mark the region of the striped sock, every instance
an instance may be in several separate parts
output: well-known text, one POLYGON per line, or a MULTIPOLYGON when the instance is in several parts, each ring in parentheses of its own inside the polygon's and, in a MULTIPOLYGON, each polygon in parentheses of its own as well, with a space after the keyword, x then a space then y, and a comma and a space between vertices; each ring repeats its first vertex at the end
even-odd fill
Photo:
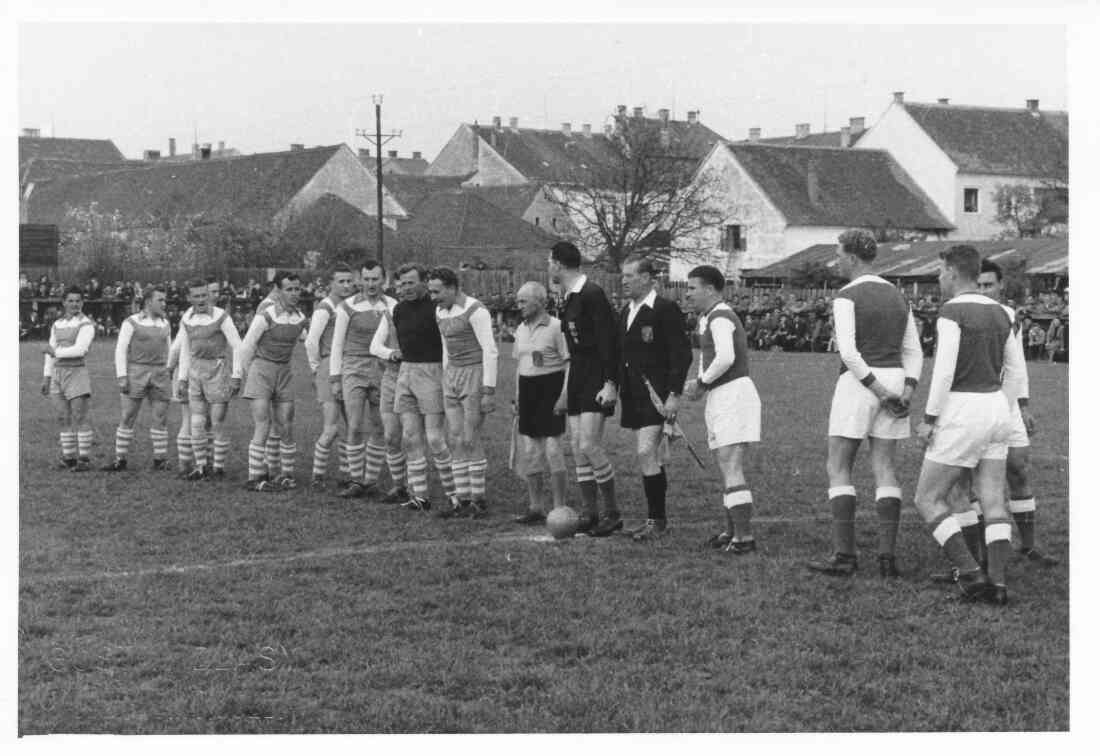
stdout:
POLYGON ((582 506, 583 514, 587 516, 595 516, 597 509, 598 490, 591 465, 586 463, 578 463, 575 468, 582 506))
POLYGON ((353 445, 348 443, 347 448, 349 467, 349 479, 354 482, 362 482, 364 474, 365 462, 365 444, 362 443, 353 445))
POLYGON ((408 458, 407 465, 409 486, 414 496, 427 499, 429 490, 428 487, 427 464, 426 458, 422 457, 418 458, 408 458))
POLYGON ((949 514, 931 523, 932 535, 939 544, 948 560, 962 573, 968 573, 980 569, 964 539, 960 525, 955 517, 949 514))
POLYGON ((848 555, 856 555, 854 515, 856 508, 856 491, 853 485, 829 487, 828 491, 829 502, 833 517, 833 524, 834 546, 836 552, 848 555))
POLYGON ((265 460, 269 477, 274 478, 280 474, 280 447, 281 437, 270 433, 266 439, 265 454, 265 460))
POLYGON ((322 478, 326 476, 331 449, 331 445, 327 446, 323 446, 319 438, 314 446, 313 455, 313 464, 312 475, 314 479, 322 478))
POLYGON ((206 433, 207 445, 208 449, 214 448, 215 440, 215 436, 212 429, 207 429, 206 433))
POLYGON ((194 455, 195 463, 196 468, 204 468, 207 464, 207 441, 205 432, 191 435, 191 444, 194 455))
POLYGON ((728 517, 733 528, 732 535, 734 541, 741 542, 754 540, 751 527, 751 519, 753 511, 753 494, 746 484, 734 486, 728 487, 723 494, 723 505, 726 509, 728 517))
POLYGON ((388 451, 386 455, 387 464, 393 484, 398 487, 407 487, 407 478, 406 465, 407 459, 404 451, 392 452, 388 451))
POLYGON ((292 477, 294 473, 296 461, 297 446, 295 442, 291 441, 286 443, 280 442, 280 448, 281 474, 287 477, 292 477))
POLYGON ((367 443, 365 453, 365 465, 364 484, 369 485, 375 484, 378 481, 385 458, 385 446, 381 444, 367 443))
POLYGON ((153 455, 155 460, 165 460, 168 453, 168 433, 167 429, 150 428, 150 437, 153 449, 153 455))
POLYGON ((176 439, 177 453, 181 470, 189 468, 194 463, 194 456, 190 436, 181 429, 177 435, 176 439))
POLYGON ((468 464, 470 491, 471 498, 476 501, 484 501, 486 494, 486 483, 487 459, 483 459, 470 461, 468 464))
POLYGON ((262 478, 267 474, 267 470, 265 456, 265 446, 250 441, 248 449, 248 472, 249 480, 252 481, 262 478))
POLYGON ((614 469, 609 459, 601 467, 592 469, 592 474, 597 484, 603 484, 614 479, 614 469))
POLYGON ((82 459, 89 459, 94 437, 93 431, 88 431, 78 431, 77 436, 78 457, 82 459))
POLYGON ((219 440, 215 439, 213 443, 213 468, 216 470, 224 470, 226 460, 228 456, 230 442, 227 440, 219 440))
POLYGON ((60 442, 63 459, 72 459, 76 457, 78 448, 77 439, 77 434, 72 431, 60 431, 60 442))
POLYGON ((456 496, 461 500, 465 501, 471 499, 470 461, 463 459, 461 460, 454 460, 452 467, 456 490, 456 496))
POLYGON ((338 453, 339 471, 340 475, 349 476, 350 472, 348 454, 348 446, 345 440, 340 440, 337 445, 338 453))
POLYGON ((131 443, 134 437, 134 428, 125 428, 120 426, 116 428, 115 448, 116 458, 120 460, 125 459, 128 455, 131 443))
POLYGON ((440 479, 443 490, 445 496, 450 497, 455 495, 455 482, 452 468, 453 458, 449 449, 442 453, 433 457, 433 461, 440 479))

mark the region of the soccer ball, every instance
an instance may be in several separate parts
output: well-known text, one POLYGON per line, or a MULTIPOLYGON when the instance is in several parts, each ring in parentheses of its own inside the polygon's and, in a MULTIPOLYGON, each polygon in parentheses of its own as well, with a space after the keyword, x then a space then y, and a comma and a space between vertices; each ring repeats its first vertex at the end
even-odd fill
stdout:
POLYGON ((575 510, 567 506, 553 508, 546 518, 546 525, 549 532, 556 540, 563 540, 573 537, 577 532, 579 525, 579 515, 575 510))

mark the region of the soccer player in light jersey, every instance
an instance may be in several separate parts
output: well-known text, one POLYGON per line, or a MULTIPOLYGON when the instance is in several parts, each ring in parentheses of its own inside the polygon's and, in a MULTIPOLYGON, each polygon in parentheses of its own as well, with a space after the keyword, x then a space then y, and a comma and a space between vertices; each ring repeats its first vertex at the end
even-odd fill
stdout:
POLYGON ((171 374, 168 368, 168 357, 172 341, 170 325, 165 316, 166 292, 162 286, 147 287, 141 296, 142 310, 124 320, 119 331, 115 352, 116 378, 120 392, 121 416, 116 432, 115 460, 104 467, 105 471, 121 471, 127 469, 127 457, 134 434, 134 424, 144 399, 148 398, 152 414, 149 431, 153 448, 154 470, 166 470, 168 446, 167 415, 168 404, 172 393, 171 374))
POLYGON ((900 521, 901 489, 895 471, 896 441, 910 437, 908 405, 920 377, 923 357, 914 320, 903 296, 892 284, 871 272, 878 248, 872 233, 862 230, 849 230, 840 235, 837 250, 838 272, 850 282, 839 290, 833 302, 835 332, 842 369, 833 396, 828 429, 828 453, 829 501, 833 519, 833 555, 828 559, 808 563, 810 569, 833 576, 850 576, 858 567, 854 516, 857 500, 851 472, 862 440, 869 439, 870 461, 876 484, 875 505, 878 521, 878 563, 881 577, 898 577, 894 551, 900 521))
POLYGON ((187 394, 191 413, 191 442, 195 465, 186 478, 192 480, 223 477, 229 442, 224 426, 229 401, 239 390, 240 382, 236 356, 240 343, 240 337, 227 312, 210 304, 210 295, 206 280, 196 279, 189 283, 189 300, 192 306, 180 320, 179 388, 181 395, 187 394), (207 435, 204 429, 208 413, 214 434, 213 463, 208 465, 207 435))
POLYGON ((491 315, 482 302, 461 292, 457 274, 451 268, 439 267, 432 270, 428 277, 429 294, 436 305, 435 316, 442 337, 443 393, 449 445, 452 450, 456 500, 452 507, 441 510, 442 517, 464 516, 479 517, 487 513, 486 492, 487 461, 481 431, 485 415, 494 411, 498 352, 493 332, 491 315))
POLYGON ((958 574, 957 582, 965 598, 985 600, 997 605, 1007 604, 1005 567, 1011 552, 1011 519, 1003 500, 1007 442, 1011 429, 1011 404, 1017 402, 1024 369, 1022 349, 1013 332, 1011 319, 1002 306, 977 290, 980 260, 977 250, 968 245, 956 245, 941 253, 940 287, 945 302, 939 310, 935 359, 923 423, 918 426, 917 435, 927 447, 914 500, 918 510, 958 574), (973 470, 973 480, 984 516, 988 566, 984 571, 968 548, 958 522, 945 499, 967 468, 973 470))
POLYGON ((745 330, 736 314, 723 298, 724 276, 716 267, 705 265, 694 268, 688 275, 687 300, 699 317, 697 330, 700 342, 700 357, 697 378, 689 380, 685 387, 685 397, 694 400, 706 395, 705 416, 709 448, 713 450, 723 477, 724 489, 722 501, 726 517, 725 529, 708 540, 707 546, 740 555, 756 552, 756 543, 752 528, 753 496, 744 474, 744 460, 749 444, 760 442, 761 416, 761 401, 749 373, 747 337, 745 330))
POLYGON ((93 432, 87 416, 91 390, 90 377, 84 360, 95 336, 94 322, 82 312, 83 292, 75 286, 66 290, 63 302, 64 313, 53 322, 48 343, 45 349, 42 394, 51 398, 56 411, 60 430, 61 466, 79 472, 91 470, 90 455, 93 438, 93 432))
MULTIPOLYGON (((339 264, 331 271, 328 295, 319 301, 314 308, 305 344, 308 361, 313 374, 316 397, 322 407, 323 429, 314 446, 313 454, 312 487, 318 490, 323 490, 327 476, 328 462, 332 445, 340 430, 340 424, 343 407, 334 394, 330 380, 330 360, 337 309, 354 291, 353 273, 347 265, 339 264)), ((345 439, 338 442, 341 470, 346 473, 348 469, 345 439)))
POLYGON ((265 492, 294 489, 298 486, 294 474, 297 449, 293 437, 294 403, 290 362, 295 347, 309 323, 308 318, 297 307, 302 287, 298 275, 288 271, 278 271, 275 280, 280 292, 279 302, 261 310, 255 315, 239 348, 236 376, 246 371, 243 396, 250 400, 254 431, 249 446, 247 490, 265 492), (265 458, 265 443, 268 439, 273 414, 279 431, 280 445, 280 474, 272 480, 265 458))
POLYGON ((337 310, 333 336, 332 354, 329 371, 333 394, 343 398, 347 411, 349 474, 349 484, 338 494, 346 498, 358 498, 375 492, 386 452, 380 408, 384 365, 372 352, 372 340, 395 304, 394 300, 382 293, 385 271, 379 263, 369 259, 360 265, 361 293, 345 300, 337 310))

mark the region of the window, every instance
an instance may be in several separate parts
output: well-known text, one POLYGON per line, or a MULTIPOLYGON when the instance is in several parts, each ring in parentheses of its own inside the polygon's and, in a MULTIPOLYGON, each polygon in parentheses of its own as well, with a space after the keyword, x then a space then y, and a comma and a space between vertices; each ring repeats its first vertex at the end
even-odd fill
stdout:
POLYGON ((541 226, 540 225, 540 219, 537 215, 534 219, 534 225, 537 227, 541 226))
POLYGON ((963 207, 964 212, 969 213, 975 213, 979 212, 979 196, 977 188, 964 188, 963 207))
POLYGON ((721 244, 722 251, 728 252, 745 251, 747 247, 747 240, 745 230, 742 225, 727 225, 723 230, 721 244))

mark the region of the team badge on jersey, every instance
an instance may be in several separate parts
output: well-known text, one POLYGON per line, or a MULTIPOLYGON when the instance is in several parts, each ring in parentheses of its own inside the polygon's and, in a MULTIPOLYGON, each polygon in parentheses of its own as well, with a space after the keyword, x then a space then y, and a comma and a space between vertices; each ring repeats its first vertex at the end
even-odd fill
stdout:
POLYGON ((654 334, 652 326, 643 326, 641 330, 642 341, 645 343, 652 343, 654 334))

